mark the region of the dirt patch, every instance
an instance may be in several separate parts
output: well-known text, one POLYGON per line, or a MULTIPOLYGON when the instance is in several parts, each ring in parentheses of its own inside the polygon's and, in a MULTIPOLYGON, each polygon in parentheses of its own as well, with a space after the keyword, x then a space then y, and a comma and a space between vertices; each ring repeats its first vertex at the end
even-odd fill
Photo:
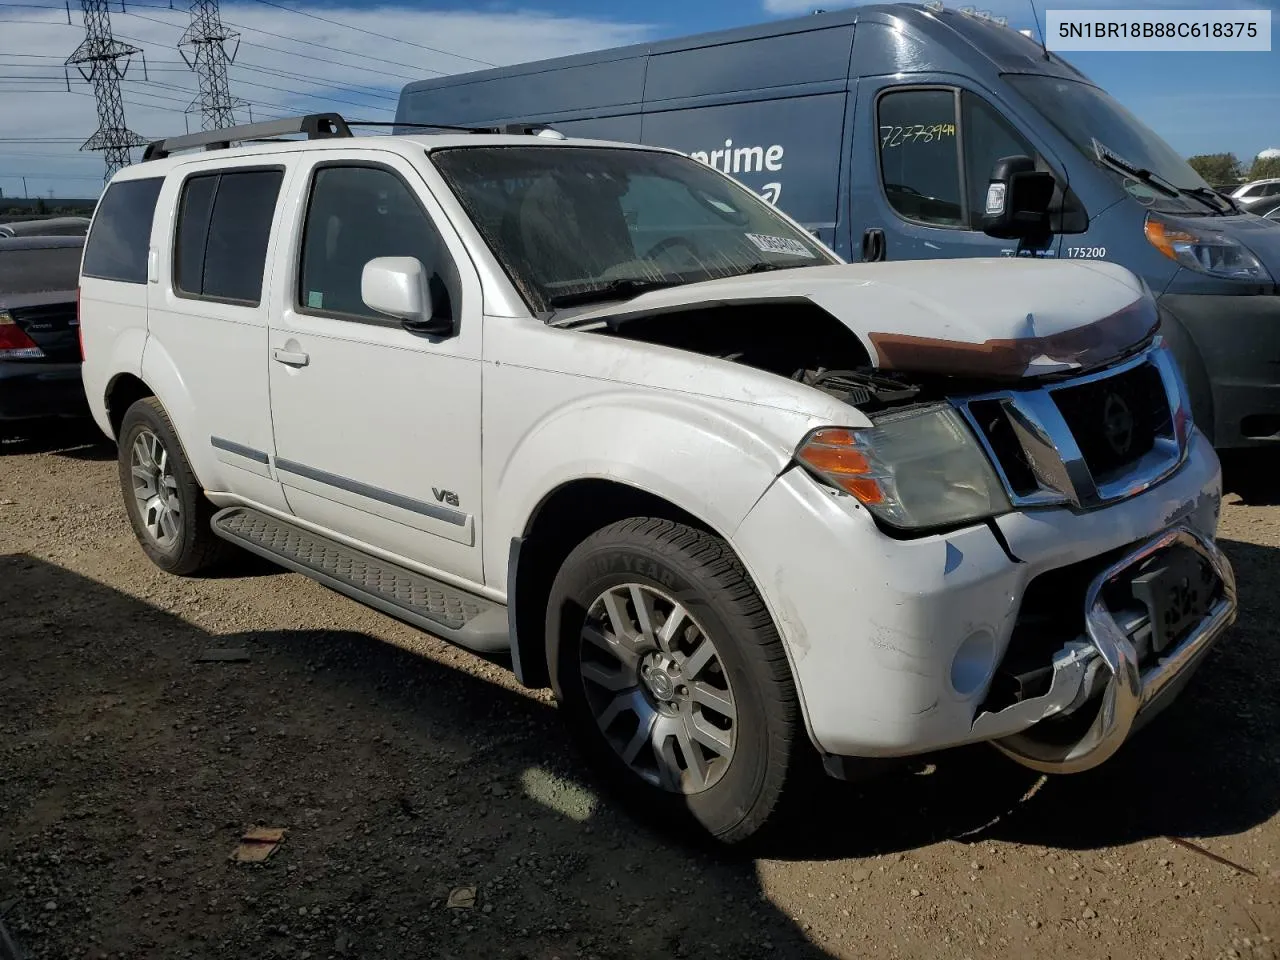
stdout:
POLYGON ((1179 701, 1104 769, 1044 783, 985 749, 966 749, 859 787, 824 781, 757 860, 730 857, 651 832, 599 795, 569 751, 550 699, 520 689, 504 666, 478 659, 294 576, 252 561, 228 579, 178 580, 152 568, 134 542, 119 501, 111 449, 91 442, 58 448, 0 447, 0 922, 32 957, 562 957, 971 957, 1276 958, 1280 924, 1280 664, 1280 507, 1265 495, 1229 498, 1221 534, 1241 581, 1241 620, 1179 701), (229 859, 253 826, 287 830, 276 851, 258 864, 229 859), (1184 837, 1247 873, 1163 838, 1184 837), (247 654, 201 661, 211 649, 247 654))

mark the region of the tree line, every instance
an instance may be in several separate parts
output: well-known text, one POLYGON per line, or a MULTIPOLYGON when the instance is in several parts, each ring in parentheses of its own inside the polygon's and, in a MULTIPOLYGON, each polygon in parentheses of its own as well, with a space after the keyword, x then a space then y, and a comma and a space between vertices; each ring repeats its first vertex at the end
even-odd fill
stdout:
POLYGON ((1249 181, 1273 178, 1280 178, 1280 156, 1257 157, 1248 165, 1244 164, 1232 153, 1217 153, 1189 157, 1188 163, 1205 181, 1214 186, 1227 186, 1249 181))

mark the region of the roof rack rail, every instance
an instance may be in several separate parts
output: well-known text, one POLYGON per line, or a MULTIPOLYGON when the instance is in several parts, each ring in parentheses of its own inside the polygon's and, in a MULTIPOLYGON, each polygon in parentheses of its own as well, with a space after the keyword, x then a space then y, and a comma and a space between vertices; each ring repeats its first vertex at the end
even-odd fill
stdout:
POLYGON ((298 117, 237 126, 156 140, 148 144, 143 153, 143 161, 165 158, 175 152, 197 148, 209 150, 226 149, 234 142, 277 138, 289 134, 303 133, 310 139, 317 139, 352 136, 348 122, 338 113, 321 113, 298 117))

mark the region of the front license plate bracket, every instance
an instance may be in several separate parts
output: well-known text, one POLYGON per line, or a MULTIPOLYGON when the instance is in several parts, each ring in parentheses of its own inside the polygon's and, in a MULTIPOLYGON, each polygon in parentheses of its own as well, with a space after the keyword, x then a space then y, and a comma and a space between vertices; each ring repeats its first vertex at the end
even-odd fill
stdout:
POLYGON ((1221 583, 1208 562, 1194 551, 1174 548, 1152 557, 1140 568, 1130 585, 1133 597, 1147 608, 1151 632, 1151 651, 1158 655, 1176 643, 1206 616, 1221 591, 1221 583))

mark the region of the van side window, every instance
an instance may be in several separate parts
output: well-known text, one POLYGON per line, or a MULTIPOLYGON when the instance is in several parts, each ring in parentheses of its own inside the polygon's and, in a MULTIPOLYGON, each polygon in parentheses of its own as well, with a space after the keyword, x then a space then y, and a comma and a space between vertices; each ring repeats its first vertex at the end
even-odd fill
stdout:
POLYGON ((163 177, 118 181, 110 185, 99 203, 91 231, 87 239, 82 266, 83 276, 141 284, 147 282, 147 261, 153 216, 163 177))
POLYGON ((1037 152, 1009 123, 999 112, 984 100, 966 91, 962 93, 962 131, 964 148, 968 203, 972 229, 980 230, 987 189, 992 168, 999 159, 1020 154, 1036 160, 1037 152))
POLYGON ((349 318, 388 322, 392 319, 367 307, 362 300, 361 281, 364 265, 374 258, 390 256, 414 257, 422 263, 429 277, 435 274, 456 297, 456 270, 438 231, 408 186, 394 172, 374 166, 321 166, 314 174, 302 239, 297 307, 306 312, 338 315, 349 318))
POLYGON ((230 171, 194 176, 185 181, 179 202, 174 257, 174 286, 179 295, 253 306, 260 304, 268 242, 283 173, 282 169, 230 171))
POLYGON ((957 121, 954 91, 925 89, 888 92, 878 102, 878 132, 881 175, 886 196, 893 209, 906 219, 927 224, 951 227, 966 227, 966 213, 961 190, 961 175, 957 144, 957 121))

